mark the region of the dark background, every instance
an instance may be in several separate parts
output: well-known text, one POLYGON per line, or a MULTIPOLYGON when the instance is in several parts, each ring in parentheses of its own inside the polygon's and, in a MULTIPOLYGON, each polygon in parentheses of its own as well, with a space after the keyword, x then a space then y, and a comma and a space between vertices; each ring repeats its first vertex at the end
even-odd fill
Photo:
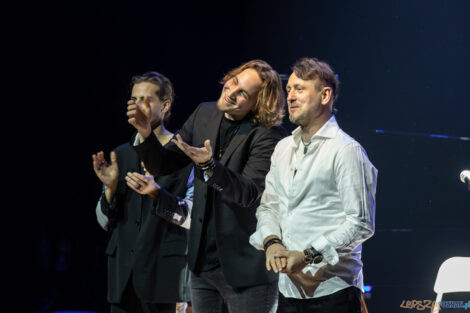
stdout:
POLYGON ((105 295, 106 264, 103 252, 108 235, 97 226, 94 211, 101 187, 92 170, 91 154, 103 150, 107 155, 117 145, 128 140, 133 131, 125 116, 130 76, 150 70, 162 72, 173 81, 177 95, 169 128, 177 130, 200 101, 215 100, 222 90, 218 82, 227 71, 250 59, 263 58, 282 74, 290 74, 290 66, 301 56, 317 57, 330 63, 339 75, 341 86, 337 119, 344 130, 361 142, 378 171, 376 235, 363 246, 365 284, 373 286, 371 299, 366 300, 370 312, 408 312, 399 307, 403 300, 435 299, 433 285, 440 264, 451 256, 470 256, 470 193, 457 177, 463 169, 470 169, 470 141, 459 137, 470 137, 470 104, 468 100, 470 77, 470 0, 350 1, 241 1, 207 2, 163 1, 17 2, 6 11, 8 25, 4 28, 5 66, 8 71, 4 109, 4 153, 13 159, 8 161, 5 197, 14 199, 8 206, 16 216, 3 222, 13 229, 5 239, 13 245, 7 254, 14 264, 11 272, 12 312, 49 312, 60 309, 85 309, 106 312, 105 295), (443 134, 449 138, 429 138, 428 134, 443 134))

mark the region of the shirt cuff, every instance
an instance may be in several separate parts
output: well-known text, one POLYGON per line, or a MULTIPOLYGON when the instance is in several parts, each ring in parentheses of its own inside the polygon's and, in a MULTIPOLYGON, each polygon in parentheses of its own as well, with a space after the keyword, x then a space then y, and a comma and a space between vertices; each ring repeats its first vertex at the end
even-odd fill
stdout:
POLYGON ((104 191, 100 199, 101 212, 102 210, 103 214, 108 215, 112 214, 112 211, 116 209, 117 205, 117 197, 116 193, 112 198, 111 203, 108 203, 104 191))
POLYGON ((144 140, 144 138, 140 135, 141 134, 137 132, 137 136, 136 134, 135 139, 133 145, 133 146, 137 146, 141 144, 144 140))
POLYGON ((96 208, 96 214, 97 220, 99 224, 104 230, 108 231, 109 220, 108 218, 103 212, 101 208, 101 198, 100 201, 98 201, 96 208))
POLYGON ((210 178, 206 171, 203 171, 204 182, 207 182, 211 177, 210 178))
POLYGON ((181 200, 176 197, 163 188, 161 188, 158 198, 153 201, 154 209, 153 207, 152 213, 163 218, 167 221, 174 224, 182 226, 187 218, 188 219, 190 213, 189 210, 190 208, 185 200, 181 200), (187 212, 182 212, 185 204, 188 210, 187 212), (178 212, 174 212, 175 209, 178 212))
POLYGON ((265 239, 269 236, 275 235, 276 236, 280 239, 282 239, 280 228, 271 227, 265 226, 261 226, 256 232, 251 235, 249 239, 249 243, 254 247, 259 250, 264 250, 264 246, 263 244, 265 239))
POLYGON ((328 264, 333 265, 337 264, 339 260, 339 258, 338 254, 334 248, 322 234, 321 236, 320 236, 312 243, 312 247, 316 250, 321 253, 324 259, 328 264))

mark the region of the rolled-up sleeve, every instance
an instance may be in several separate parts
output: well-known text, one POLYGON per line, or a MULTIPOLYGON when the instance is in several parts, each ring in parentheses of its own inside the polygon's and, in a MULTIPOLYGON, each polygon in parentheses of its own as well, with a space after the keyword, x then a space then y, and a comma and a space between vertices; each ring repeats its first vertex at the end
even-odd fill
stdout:
POLYGON ((334 165, 334 174, 342 205, 346 216, 345 220, 337 229, 324 235, 318 237, 312 242, 312 246, 317 250, 321 252, 327 262, 333 265, 337 263, 339 259, 337 250, 346 247, 353 250, 364 241, 373 235, 375 227, 375 207, 376 203, 375 199, 377 179, 377 170, 369 160, 365 152, 360 145, 355 142, 346 146, 336 155, 336 159, 334 165))

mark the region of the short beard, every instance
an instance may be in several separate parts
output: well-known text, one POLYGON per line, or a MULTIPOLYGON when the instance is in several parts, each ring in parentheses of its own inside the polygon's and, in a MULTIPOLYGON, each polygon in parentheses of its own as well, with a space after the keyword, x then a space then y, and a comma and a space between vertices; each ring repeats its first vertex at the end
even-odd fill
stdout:
POLYGON ((302 121, 304 117, 304 116, 305 115, 301 114, 296 118, 294 119, 290 114, 289 117, 290 122, 294 124, 302 127, 303 125, 302 126, 302 121))

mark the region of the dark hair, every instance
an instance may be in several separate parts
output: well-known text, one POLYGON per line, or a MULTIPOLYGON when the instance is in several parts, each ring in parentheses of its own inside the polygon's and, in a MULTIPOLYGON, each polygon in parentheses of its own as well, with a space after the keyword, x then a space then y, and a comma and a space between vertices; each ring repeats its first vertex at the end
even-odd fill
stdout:
POLYGON ((340 83, 338 78, 328 63, 320 61, 316 58, 300 58, 294 65, 292 69, 296 76, 303 80, 313 80, 317 79, 321 83, 316 86, 318 90, 326 86, 330 87, 332 90, 332 100, 333 105, 332 109, 333 113, 337 113, 337 108, 335 107, 335 103, 338 97, 339 93, 339 85, 340 83))
MULTIPOLYGON (((131 81, 133 85, 145 82, 149 82, 154 84, 159 87, 156 93, 161 102, 168 100, 172 103, 175 96, 173 86, 170 80, 165 76, 158 72, 154 71, 150 71, 140 75, 136 75, 132 77, 131 81)), ((170 108, 165 114, 163 120, 166 121, 168 120, 171 114, 171 105, 170 108)))
POLYGON ((262 86, 258 93, 257 101, 255 105, 254 114, 254 118, 256 122, 266 127, 279 126, 282 122, 284 114, 285 98, 280 77, 278 73, 266 62, 262 60, 251 60, 232 70, 224 76, 220 83, 224 84, 235 76, 247 69, 254 69, 258 74, 262 82, 262 86))

